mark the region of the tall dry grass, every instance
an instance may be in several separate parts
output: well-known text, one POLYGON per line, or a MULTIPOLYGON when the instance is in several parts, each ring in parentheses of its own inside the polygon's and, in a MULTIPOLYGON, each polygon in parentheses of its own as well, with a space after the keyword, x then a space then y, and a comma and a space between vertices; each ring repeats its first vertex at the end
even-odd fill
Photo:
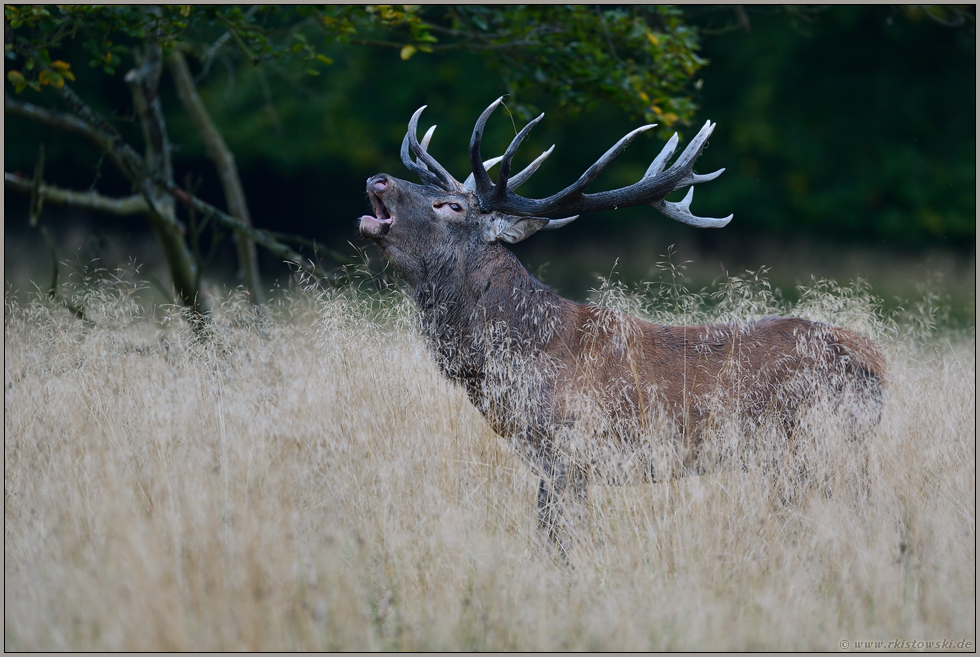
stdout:
POLYGON ((871 489, 867 498, 814 493, 801 505, 774 507, 764 477, 730 471, 655 485, 592 488, 589 540, 562 566, 536 532, 536 478, 470 405, 463 393, 442 380, 415 332, 411 304, 399 293, 283 291, 267 316, 257 320, 239 296, 217 301, 217 338, 207 345, 196 340, 175 310, 144 307, 125 277, 79 287, 88 323, 47 302, 4 304, 4 464, 5 648, 13 650, 666 649, 838 649, 841 640, 976 640, 975 335, 944 335, 924 309, 884 319, 863 289, 817 284, 789 309, 759 279, 731 279, 710 294, 691 294, 671 281, 637 293, 609 283, 597 294, 601 302, 667 323, 738 319, 781 311, 845 325, 881 340, 889 359, 890 380, 884 417, 872 449, 871 489))

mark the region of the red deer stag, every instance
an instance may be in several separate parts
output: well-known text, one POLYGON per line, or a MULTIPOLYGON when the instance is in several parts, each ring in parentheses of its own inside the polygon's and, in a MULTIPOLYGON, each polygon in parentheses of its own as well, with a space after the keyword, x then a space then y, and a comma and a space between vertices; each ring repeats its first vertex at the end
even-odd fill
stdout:
POLYGON ((464 387, 469 398, 499 434, 508 438, 540 478, 538 498, 539 525, 563 553, 576 522, 569 516, 574 502, 580 514, 589 481, 597 475, 612 483, 629 481, 633 472, 647 481, 704 470, 710 464, 711 438, 724 421, 734 421, 741 431, 757 429, 767 420, 787 435, 817 398, 836 400, 837 412, 852 412, 863 445, 880 417, 885 363, 875 342, 845 329, 796 318, 769 317, 752 322, 678 327, 657 325, 606 308, 565 300, 532 276, 503 244, 519 242, 538 231, 560 228, 585 212, 649 204, 671 219, 699 227, 723 227, 733 218, 699 218, 689 211, 694 188, 679 203, 665 200, 667 193, 717 178, 724 170, 701 176, 692 170, 715 126, 709 120, 671 166, 667 166, 679 142, 675 133, 638 182, 621 189, 588 194, 585 190, 648 124, 625 135, 571 186, 543 200, 521 197, 512 190, 528 179, 553 149, 546 151, 521 172, 511 176, 511 163, 517 149, 543 114, 524 126, 500 157, 484 162, 479 149, 486 122, 503 99, 496 100, 478 118, 468 145, 472 174, 461 184, 426 151, 435 126, 419 142, 416 129, 423 106, 412 116, 401 149, 402 162, 425 183, 421 186, 380 173, 367 180, 367 192, 375 214, 360 218, 360 234, 377 244, 410 291, 420 316, 420 327, 444 376, 464 387), (682 467, 665 469, 655 456, 664 444, 682 467), (500 163, 495 183, 486 168, 500 163))

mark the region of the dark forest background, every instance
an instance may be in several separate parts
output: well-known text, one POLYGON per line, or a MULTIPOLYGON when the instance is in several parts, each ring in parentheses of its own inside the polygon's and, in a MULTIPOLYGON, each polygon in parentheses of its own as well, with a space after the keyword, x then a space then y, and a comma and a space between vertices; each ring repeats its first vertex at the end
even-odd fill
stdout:
MULTIPOLYGON (((974 9, 939 12, 912 7, 838 6, 812 8, 684 6, 679 10, 705 61, 684 90, 697 109, 674 126, 686 140, 708 119, 719 123, 698 170, 728 169, 720 179, 698 187, 693 209, 699 216, 735 215, 729 227, 712 231, 676 224, 651 209, 630 209, 587 216, 560 231, 539 235, 514 248, 530 270, 567 295, 580 299, 614 268, 628 282, 650 278, 673 244, 673 260, 684 265, 689 286, 705 285, 722 275, 769 267, 767 276, 790 296, 795 285, 817 278, 866 279, 887 301, 910 295, 912 285, 936 285, 960 319, 973 321, 976 235, 976 66, 974 9)), ((255 66, 237 60, 233 43, 207 66, 193 62, 200 95, 236 158, 255 227, 304 236, 356 260, 367 256, 376 272, 384 268, 380 256, 357 235, 357 218, 370 209, 364 194, 364 179, 378 171, 414 180, 398 158, 410 114, 425 103, 422 125, 439 124, 430 151, 460 180, 468 173, 466 147, 475 117, 495 98, 515 89, 503 63, 487 53, 463 49, 406 54, 396 49, 337 42, 322 46, 324 65, 312 76, 305 62, 277 58, 255 66)), ((514 119, 499 110, 488 128, 484 155, 500 153, 531 110, 547 112, 520 152, 526 162, 553 143, 556 152, 520 193, 543 197, 569 184, 615 141, 644 120, 613 100, 598 98, 573 103, 531 83, 506 98, 514 119)), ((124 196, 132 187, 87 140, 7 112, 4 127, 5 171, 30 179, 44 144, 44 180, 66 188, 124 196)), ((144 274, 165 286, 167 277, 149 226, 138 217, 113 217, 46 204, 40 220, 53 237, 58 260, 111 268, 135 259, 144 274)), ((29 218, 29 196, 7 188, 4 197, 4 272, 7 290, 19 293, 47 285, 51 267, 50 249, 29 218)), ((217 207, 224 207, 222 189, 195 127, 181 109, 172 85, 164 79, 160 91, 174 153, 174 179, 217 207)), ((73 87, 138 145, 140 141, 121 67, 112 74, 86 65, 85 45, 67 40, 55 58, 73 63, 73 87)), ((672 130, 648 133, 636 141, 596 183, 595 190, 636 181, 672 130)), ((223 240, 205 276, 214 285, 236 284, 235 248, 223 240)), ((290 274, 280 258, 260 249, 259 263, 265 287, 290 274)), ((4 93, 27 102, 57 104, 52 89, 15 91, 8 77, 4 93)), ((425 19, 438 24, 445 7, 423 7, 425 19)), ((19 65, 8 53, 7 73, 19 65)))

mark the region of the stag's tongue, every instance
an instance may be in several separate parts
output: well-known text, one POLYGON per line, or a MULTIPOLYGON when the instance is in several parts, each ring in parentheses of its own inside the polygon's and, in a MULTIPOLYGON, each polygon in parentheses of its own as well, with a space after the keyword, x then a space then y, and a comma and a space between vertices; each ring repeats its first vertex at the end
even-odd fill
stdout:
POLYGON ((365 215, 361 217, 359 229, 363 237, 370 238, 378 238, 386 235, 392 223, 392 219, 390 217, 383 219, 379 219, 371 215, 365 215))

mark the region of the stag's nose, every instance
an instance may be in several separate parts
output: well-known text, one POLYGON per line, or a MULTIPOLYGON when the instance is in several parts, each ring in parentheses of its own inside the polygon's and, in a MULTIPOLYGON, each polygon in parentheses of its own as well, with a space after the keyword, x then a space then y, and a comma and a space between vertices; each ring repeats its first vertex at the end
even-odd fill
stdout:
POLYGON ((389 186, 389 179, 387 175, 383 174, 378 174, 368 179, 367 184, 369 191, 382 192, 389 186))

